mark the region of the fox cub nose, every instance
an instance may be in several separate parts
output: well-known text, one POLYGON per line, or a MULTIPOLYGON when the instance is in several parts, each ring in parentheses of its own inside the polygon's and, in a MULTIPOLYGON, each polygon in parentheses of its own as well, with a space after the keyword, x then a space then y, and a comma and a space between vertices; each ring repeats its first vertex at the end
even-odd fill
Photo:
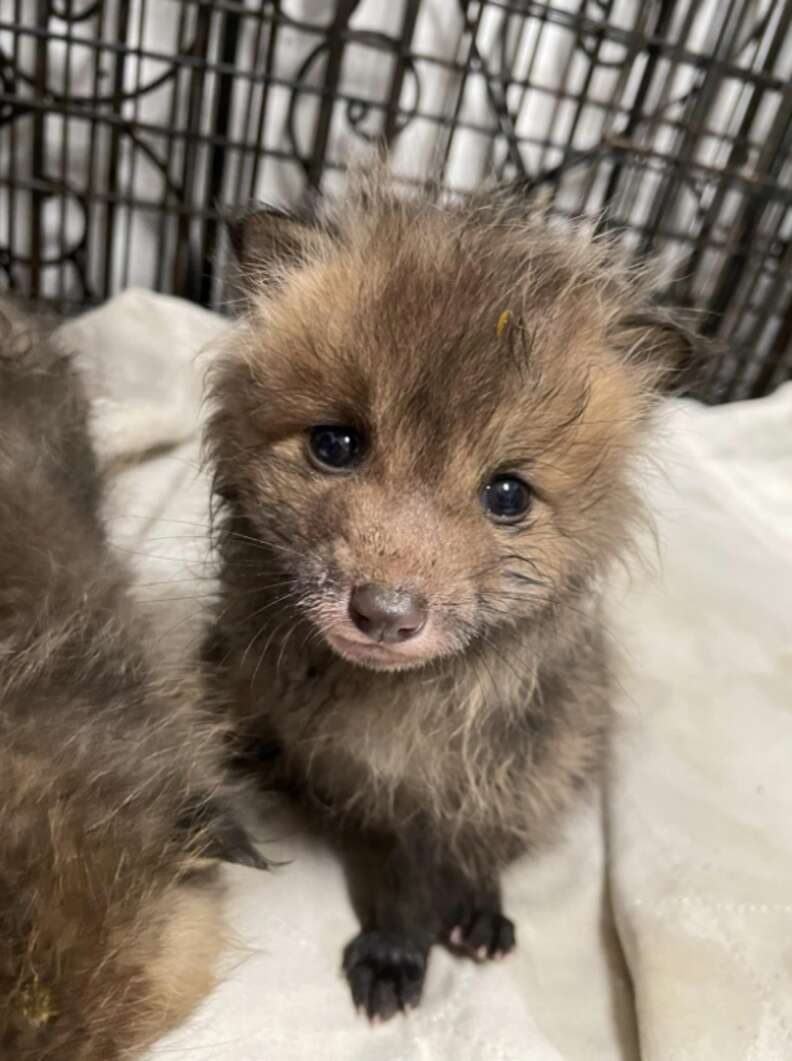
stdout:
POLYGON ((367 583, 354 588, 350 596, 349 614, 356 627, 372 641, 388 643, 403 642, 417 635, 424 626, 426 619, 426 607, 411 594, 382 585, 367 583))

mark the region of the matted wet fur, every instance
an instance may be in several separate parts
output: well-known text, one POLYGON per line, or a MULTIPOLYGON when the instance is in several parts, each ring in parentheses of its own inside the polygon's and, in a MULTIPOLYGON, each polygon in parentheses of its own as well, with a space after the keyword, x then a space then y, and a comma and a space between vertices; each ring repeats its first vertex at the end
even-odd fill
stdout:
POLYGON ((500 910, 499 870, 515 856, 551 841, 569 809, 603 770, 612 715, 609 652, 600 607, 602 577, 627 547, 640 512, 632 466, 669 367, 689 350, 690 336, 651 301, 652 274, 629 263, 615 245, 574 226, 555 227, 515 196, 486 192, 460 205, 442 205, 436 196, 399 197, 381 174, 359 177, 346 198, 312 216, 264 210, 239 218, 233 234, 245 294, 242 316, 211 377, 212 415, 206 436, 219 504, 218 534, 224 565, 216 625, 207 649, 218 695, 224 695, 243 753, 269 747, 283 780, 323 813, 345 854, 363 931, 343 953, 355 1005, 379 1020, 419 1001, 430 945, 439 940, 477 959, 501 957, 515 944, 515 928, 500 910))
POLYGON ((254 862, 258 859, 230 809, 218 755, 219 725, 197 715, 198 689, 193 683, 165 680, 147 654, 144 631, 128 600, 126 574, 109 554, 99 516, 100 484, 86 428, 86 403, 71 364, 11 305, 3 302, 0 326, 0 1056, 15 1061, 109 1061, 132 1056, 182 1019, 211 988, 223 936, 218 857, 254 862))

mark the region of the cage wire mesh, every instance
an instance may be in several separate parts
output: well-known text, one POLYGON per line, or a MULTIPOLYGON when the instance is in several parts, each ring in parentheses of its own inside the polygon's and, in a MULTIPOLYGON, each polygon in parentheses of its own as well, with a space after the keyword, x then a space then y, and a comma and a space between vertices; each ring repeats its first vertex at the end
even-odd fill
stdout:
POLYGON ((658 253, 676 265, 669 298, 698 310, 701 330, 724 341, 724 352, 699 396, 714 402, 766 393, 792 373, 792 0, 335 0, 0 0, 0 274, 9 288, 71 307, 93 304, 134 283, 212 305, 222 299, 222 212, 249 200, 292 201, 305 186, 334 191, 356 145, 384 140, 404 181, 421 181, 435 165, 450 191, 463 194, 491 174, 541 198, 562 215, 585 215, 620 232, 639 254, 658 253))

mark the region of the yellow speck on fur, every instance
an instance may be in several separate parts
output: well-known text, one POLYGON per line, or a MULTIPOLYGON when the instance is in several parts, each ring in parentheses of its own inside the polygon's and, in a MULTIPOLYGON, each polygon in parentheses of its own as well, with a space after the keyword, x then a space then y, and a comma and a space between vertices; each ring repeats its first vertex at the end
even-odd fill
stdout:
POLYGON ((56 1015, 53 1005, 50 990, 40 984, 37 974, 34 972, 30 981, 20 989, 20 1009, 26 1020, 35 1027, 40 1027, 50 1022, 56 1015))
POLYGON ((512 319, 512 312, 510 309, 506 309, 499 316, 496 327, 496 334, 498 338, 501 338, 505 332, 512 319))

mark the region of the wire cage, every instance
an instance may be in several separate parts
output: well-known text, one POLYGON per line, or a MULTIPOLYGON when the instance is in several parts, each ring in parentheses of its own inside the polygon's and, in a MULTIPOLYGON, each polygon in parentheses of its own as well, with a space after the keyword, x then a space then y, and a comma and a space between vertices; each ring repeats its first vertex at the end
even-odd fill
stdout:
POLYGON ((400 179, 419 182, 438 168, 449 191, 462 194, 490 175, 513 182, 557 211, 621 232, 638 254, 660 254, 675 267, 667 297, 698 312, 702 331, 723 340, 723 355, 697 395, 710 402, 765 394, 792 374, 792 0, 221 0, 0 0, 0 274, 7 287, 72 308, 93 304, 134 283, 216 306, 222 299, 222 213, 250 199, 289 201, 305 187, 333 191, 357 145, 386 141, 400 179))

